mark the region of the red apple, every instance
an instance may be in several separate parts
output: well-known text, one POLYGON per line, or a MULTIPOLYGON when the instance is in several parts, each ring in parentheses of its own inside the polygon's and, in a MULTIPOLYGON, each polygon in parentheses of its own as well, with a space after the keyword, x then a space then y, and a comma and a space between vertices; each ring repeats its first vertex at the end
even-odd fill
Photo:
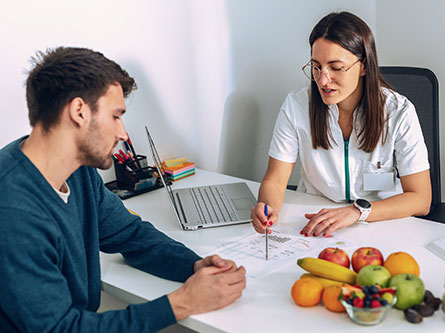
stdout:
POLYGON ((382 253, 378 249, 371 247, 361 247, 354 252, 351 259, 352 266, 354 271, 358 273, 363 266, 372 265, 376 265, 383 266, 384 260, 382 253))
POLYGON ((318 258, 326 260, 343 266, 347 268, 349 268, 350 264, 350 260, 348 255, 344 250, 337 248, 328 247, 321 251, 318 257, 318 258))

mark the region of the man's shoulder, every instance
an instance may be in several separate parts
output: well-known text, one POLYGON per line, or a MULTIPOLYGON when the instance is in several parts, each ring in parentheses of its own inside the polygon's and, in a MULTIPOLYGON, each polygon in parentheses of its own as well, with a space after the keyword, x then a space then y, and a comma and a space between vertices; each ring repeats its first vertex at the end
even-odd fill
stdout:
POLYGON ((8 176, 12 171, 19 163, 19 159, 18 154, 20 147, 20 143, 24 138, 20 138, 8 144, 0 149, 0 183, 3 178, 8 176))
POLYGON ((27 172, 26 163, 26 159, 22 153, 21 155, 20 142, 24 139, 22 138, 12 142, 4 147, 0 151, 0 207, 9 207, 13 205, 20 208, 24 208, 29 207, 29 203, 27 202, 27 198, 22 195, 22 190, 26 192, 27 188, 26 183, 31 182, 36 178, 27 172))
MULTIPOLYGON (((7 210, 11 209, 19 214, 22 212, 28 212, 31 216, 40 215, 43 217, 56 198, 54 190, 39 171, 25 155, 21 152, 20 143, 23 139, 23 137, 9 144, 0 150, 0 214, 7 210)), ((79 198, 78 202, 83 203, 87 197, 93 197, 86 192, 96 192, 101 180, 97 172, 94 168, 86 167, 79 167, 70 177, 67 181, 70 187, 71 193, 79 198)))

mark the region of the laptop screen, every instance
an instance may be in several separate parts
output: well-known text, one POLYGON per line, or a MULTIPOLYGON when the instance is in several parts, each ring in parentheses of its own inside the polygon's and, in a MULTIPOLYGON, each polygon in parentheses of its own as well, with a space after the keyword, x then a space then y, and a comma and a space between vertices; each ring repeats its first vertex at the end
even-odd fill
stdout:
POLYGON ((178 209, 177 209, 172 190, 170 184, 166 182, 164 178, 165 172, 163 167, 162 162, 159 156, 153 140, 150 134, 147 126, 145 126, 146 131, 152 156, 153 162, 154 162, 160 178, 163 185, 166 190, 170 200, 176 213, 179 219, 178 209))

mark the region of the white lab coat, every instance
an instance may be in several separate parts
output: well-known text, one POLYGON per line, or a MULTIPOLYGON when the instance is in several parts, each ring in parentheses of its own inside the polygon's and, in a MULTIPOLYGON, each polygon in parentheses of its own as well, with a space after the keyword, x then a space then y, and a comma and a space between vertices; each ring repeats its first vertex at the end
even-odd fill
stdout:
MULTIPOLYGON (((346 187, 345 152, 343 135, 338 122, 339 111, 337 105, 329 105, 329 125, 334 139, 333 148, 327 150, 322 148, 313 149, 310 129, 309 114, 309 87, 305 87, 290 93, 285 100, 278 115, 269 151, 269 156, 275 159, 291 163, 296 162, 299 156, 301 173, 297 191, 326 197, 336 202, 344 202, 346 198, 346 187)), ((358 141, 357 136, 359 129, 354 127, 349 140, 348 153, 350 186, 349 191, 351 200, 362 198, 369 200, 377 200, 403 192, 397 177, 395 190, 390 192, 374 191, 365 191, 363 183, 363 173, 377 172, 377 165, 379 161, 382 168, 378 171, 386 171, 396 166, 401 177, 429 169, 428 155, 419 121, 413 105, 407 98, 388 89, 383 88, 386 97, 385 110, 385 116, 389 117, 388 122, 388 135, 384 144, 380 141, 372 153, 367 153, 358 149, 358 141)), ((360 115, 357 109, 354 113, 354 119, 360 115)))

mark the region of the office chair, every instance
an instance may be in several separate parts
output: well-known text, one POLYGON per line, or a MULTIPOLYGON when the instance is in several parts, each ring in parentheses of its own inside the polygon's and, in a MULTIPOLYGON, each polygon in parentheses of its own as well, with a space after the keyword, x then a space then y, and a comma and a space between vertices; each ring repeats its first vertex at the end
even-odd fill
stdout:
POLYGON ((432 191, 432 202, 429 215, 418 217, 439 222, 445 223, 445 203, 442 203, 441 198, 440 165, 439 132, 438 79, 431 70, 425 68, 403 67, 380 67, 381 72, 386 80, 396 91, 405 96, 414 104, 420 122, 428 152, 432 191))

